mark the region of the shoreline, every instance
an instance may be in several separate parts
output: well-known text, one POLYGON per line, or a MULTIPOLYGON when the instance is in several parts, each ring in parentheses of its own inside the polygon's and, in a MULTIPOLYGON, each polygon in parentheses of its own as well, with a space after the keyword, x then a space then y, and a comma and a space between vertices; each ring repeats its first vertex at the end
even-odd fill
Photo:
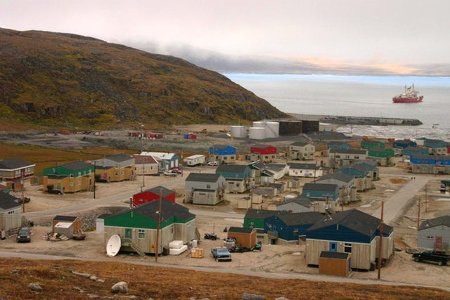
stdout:
POLYGON ((381 117, 374 117, 352 116, 325 115, 300 114, 291 113, 290 115, 299 120, 315 120, 324 123, 336 124, 341 125, 362 125, 385 126, 393 125, 398 126, 418 126, 423 124, 420 120, 416 119, 403 118, 381 117))

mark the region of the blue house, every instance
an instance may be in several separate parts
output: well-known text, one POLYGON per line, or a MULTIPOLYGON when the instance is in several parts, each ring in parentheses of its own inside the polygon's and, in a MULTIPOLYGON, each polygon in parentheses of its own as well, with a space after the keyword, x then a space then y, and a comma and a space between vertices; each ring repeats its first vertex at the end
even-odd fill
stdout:
POLYGON ((241 193, 247 191, 253 184, 251 176, 252 172, 250 167, 247 165, 220 165, 216 170, 216 174, 222 175, 225 179, 227 184, 226 191, 231 192, 236 192, 241 193))
POLYGON ((227 163, 235 161, 237 157, 237 148, 233 146, 229 145, 215 145, 210 147, 209 147, 208 151, 210 160, 214 161, 218 161, 220 163, 227 163))
POLYGON ((265 219, 264 224, 264 230, 274 239, 278 239, 284 241, 291 241, 298 242, 299 238, 306 238, 306 230, 314 224, 323 218, 323 215, 317 212, 302 212, 300 213, 293 213, 273 215, 265 219))
POLYGON ((445 141, 436 139, 429 139, 425 138, 424 141, 424 146, 428 148, 430 154, 439 155, 446 155, 448 151, 448 147, 449 143, 445 141))
POLYGON ((370 170, 369 170, 365 167, 360 165, 360 166, 355 165, 355 166, 339 168, 336 172, 339 173, 344 174, 355 177, 355 186, 357 191, 362 192, 373 188, 372 175, 370 174, 370 170))
POLYGON ((339 187, 337 184, 319 183, 306 183, 303 187, 302 196, 310 198, 313 206, 313 211, 323 213, 327 213, 334 212, 338 209, 339 203, 339 187))
POLYGON ((345 150, 349 150, 353 147, 348 143, 344 142, 340 142, 334 141, 336 142, 329 142, 327 145, 329 150, 341 150, 341 151, 345 150))
POLYGON ((426 155, 430 152, 429 151, 427 148, 411 147, 407 147, 403 149, 402 150, 402 155, 407 157, 416 156, 426 155))
POLYGON ((450 174, 450 155, 417 155, 410 158, 411 165, 411 169, 413 173, 437 174, 450 174))
MULTIPOLYGON (((356 269, 373 270, 378 256, 379 240, 381 220, 358 210, 353 209, 331 215, 327 215, 306 230, 306 261, 308 265, 318 265, 321 252, 326 251, 345 253, 351 253, 351 266, 356 269)), ((393 230, 391 226, 384 224, 382 233, 383 239, 381 260, 386 261, 391 257, 394 249, 393 230)))
POLYGON ((416 147, 417 147, 417 143, 411 140, 407 139, 403 139, 401 140, 395 140, 393 145, 395 149, 396 148, 405 149, 409 147, 413 148, 416 147))

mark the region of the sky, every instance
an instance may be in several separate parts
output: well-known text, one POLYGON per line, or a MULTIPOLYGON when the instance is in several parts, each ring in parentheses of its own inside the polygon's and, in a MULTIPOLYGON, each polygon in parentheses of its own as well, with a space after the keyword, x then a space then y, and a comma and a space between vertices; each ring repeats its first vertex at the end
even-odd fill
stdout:
POLYGON ((439 68, 450 63, 450 16, 450 1, 446 0, 375 0, 271 0, 166 0, 162 1, 148 0, 88 0, 0 0, 0 27, 18 30, 40 30, 73 33, 95 37, 111 42, 122 43, 158 53, 177 55, 189 59, 199 59, 205 63, 214 61, 219 69, 222 61, 233 59, 235 63, 249 61, 258 64, 270 62, 268 68, 275 64, 294 65, 300 63, 339 69, 342 65, 378 67, 407 72, 419 67, 439 68))

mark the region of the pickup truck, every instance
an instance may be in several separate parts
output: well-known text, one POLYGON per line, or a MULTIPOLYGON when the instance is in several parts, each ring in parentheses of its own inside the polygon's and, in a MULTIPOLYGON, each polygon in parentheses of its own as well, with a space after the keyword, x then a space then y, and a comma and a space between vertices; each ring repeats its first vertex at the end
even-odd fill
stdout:
POLYGON ((423 251, 425 252, 413 253, 412 257, 413 257, 414 261, 419 262, 423 261, 428 262, 434 262, 438 264, 440 266, 447 265, 447 264, 450 259, 450 255, 447 254, 443 252, 431 251, 423 251))
POLYGON ((213 258, 217 261, 232 261, 231 254, 227 248, 223 247, 214 247, 216 248, 212 248, 211 251, 213 258))

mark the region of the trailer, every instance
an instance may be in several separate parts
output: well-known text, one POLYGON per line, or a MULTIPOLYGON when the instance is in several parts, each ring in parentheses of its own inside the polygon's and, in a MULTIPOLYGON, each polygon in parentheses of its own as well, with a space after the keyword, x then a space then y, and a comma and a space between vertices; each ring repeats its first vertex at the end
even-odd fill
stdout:
POLYGON ((204 164, 206 160, 205 155, 193 155, 184 159, 184 160, 188 167, 189 166, 193 166, 202 165, 204 164))

